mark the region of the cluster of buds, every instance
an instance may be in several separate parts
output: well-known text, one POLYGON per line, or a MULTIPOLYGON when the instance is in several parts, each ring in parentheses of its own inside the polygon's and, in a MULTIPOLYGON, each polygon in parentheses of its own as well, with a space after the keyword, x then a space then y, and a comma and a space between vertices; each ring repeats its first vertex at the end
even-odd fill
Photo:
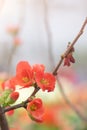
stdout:
MULTIPOLYGON (((72 64, 70 63, 75 63, 75 60, 73 56, 73 54, 74 50, 75 52, 74 47, 73 46, 67 55, 66 57, 65 55, 64 62, 64 66, 70 66, 72 64)), ((70 42, 67 47, 67 50, 69 48, 70 44, 70 42)))

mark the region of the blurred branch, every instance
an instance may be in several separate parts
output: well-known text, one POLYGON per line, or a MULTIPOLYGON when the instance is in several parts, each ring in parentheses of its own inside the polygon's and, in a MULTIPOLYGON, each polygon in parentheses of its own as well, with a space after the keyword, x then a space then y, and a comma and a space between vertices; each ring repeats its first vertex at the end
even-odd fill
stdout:
POLYGON ((48 48, 49 58, 53 69, 54 67, 54 60, 52 48, 52 44, 53 40, 52 35, 50 24, 48 18, 49 18, 48 15, 48 5, 47 0, 43 0, 44 10, 44 20, 45 28, 48 40, 48 48))
POLYGON ((74 109, 74 111, 83 121, 87 122, 87 117, 84 116, 74 105, 68 98, 64 91, 63 87, 58 77, 59 76, 55 76, 57 77, 57 81, 59 86, 60 91, 63 97, 66 102, 72 109, 73 111, 74 109))
POLYGON ((86 25, 87 23, 87 16, 79 32, 75 38, 65 52, 61 57, 60 61, 58 63, 53 72, 54 75, 57 75, 57 72, 60 67, 62 63, 64 58, 68 55, 73 46, 75 45, 77 41, 83 33, 86 25))
POLYGON ((13 58, 14 55, 17 48, 17 44, 16 46, 13 42, 13 45, 10 51, 10 54, 8 58, 8 66, 7 64, 8 68, 8 79, 10 77, 10 73, 11 65, 13 58))
MULTIPOLYGON (((23 27, 24 22, 25 18, 24 20, 26 6, 26 0, 21 0, 20 1, 19 0, 21 7, 19 20, 19 24, 20 28, 19 26, 19 32, 18 30, 17 36, 14 36, 13 39, 16 37, 18 37, 18 36, 21 31, 22 26, 23 27)), ((11 65, 13 58, 14 54, 15 56, 16 49, 19 47, 14 44, 11 49, 11 50, 8 61, 8 74, 10 78, 10 75, 11 65)))
POLYGON ((9 130, 8 124, 4 113, 3 114, 3 109, 0 105, 0 124, 1 130, 9 130))

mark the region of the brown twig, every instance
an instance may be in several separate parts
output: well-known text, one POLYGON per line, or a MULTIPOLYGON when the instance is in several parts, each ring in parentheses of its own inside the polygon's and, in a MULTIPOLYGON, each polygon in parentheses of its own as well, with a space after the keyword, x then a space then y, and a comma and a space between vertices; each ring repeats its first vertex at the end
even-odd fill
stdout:
POLYGON ((61 83, 59 79, 58 80, 57 72, 60 67, 62 63, 64 58, 68 55, 73 46, 75 45, 77 41, 83 33, 84 30, 87 23, 87 18, 86 18, 78 34, 70 45, 65 52, 61 57, 60 61, 58 63, 53 72, 53 75, 57 76, 57 81, 59 85, 60 90, 63 97, 66 102, 76 113, 83 121, 87 122, 87 117, 86 117, 73 105, 69 100, 64 91, 61 83))
POLYGON ((23 102, 19 104, 15 105, 9 107, 4 109, 4 113, 9 111, 12 110, 16 109, 21 108, 21 107, 26 108, 26 104, 29 102, 31 102, 33 98, 31 97, 35 97, 36 93, 38 92, 40 88, 38 87, 36 87, 30 97, 27 98, 29 99, 27 99, 23 102))
POLYGON ((68 98, 64 91, 63 87, 58 77, 59 76, 56 76, 57 78, 58 85, 62 95, 67 104, 73 109, 71 110, 75 110, 74 111, 83 121, 87 122, 87 117, 84 116, 74 105, 68 98))
MULTIPOLYGON (((61 58, 58 64, 54 70, 53 73, 54 76, 58 75, 57 74, 57 72, 63 61, 64 57, 66 57, 72 48, 75 44, 76 42, 83 33, 83 31, 87 23, 87 17, 83 24, 80 31, 76 37, 66 51, 65 50, 64 56, 61 56, 61 58)), ((35 88, 34 92, 32 94, 28 99, 21 103, 10 107, 9 108, 5 108, 4 111, 4 113, 8 111, 22 107, 24 107, 25 108, 27 103, 31 101, 32 100, 32 96, 35 96, 37 92, 38 92, 40 88, 35 88)), ((57 78, 60 88, 61 92, 65 100, 71 107, 79 116, 79 118, 80 116, 82 120, 83 119, 85 121, 87 121, 87 119, 77 110, 78 109, 73 106, 73 105, 68 99, 64 92, 61 84, 59 80, 57 78)))
POLYGON ((87 16, 78 34, 72 42, 65 52, 61 57, 60 61, 59 61, 57 66, 55 68, 53 72, 53 73, 56 77, 57 73, 57 72, 63 61, 63 60, 68 54, 72 48, 76 43, 77 41, 83 33, 86 25, 87 23, 87 16))
MULTIPOLYGON (((25 101, 24 102, 17 105, 12 106, 8 108, 5 108, 4 112, 6 112, 10 110, 15 109, 22 107, 24 107, 26 103, 29 103, 27 102, 31 101, 31 97, 34 96, 35 96, 35 95, 39 90, 41 88, 37 88, 37 90, 35 87, 35 89, 31 96, 25 101)), ((81 34, 82 34, 85 27, 87 23, 87 17, 83 24, 80 31, 76 37, 66 51, 65 50, 64 57, 67 56, 67 55, 74 45, 79 38, 81 34)), ((57 72, 60 66, 61 65, 64 58, 61 57, 61 58, 58 64, 53 72, 53 75, 57 75, 57 72)))

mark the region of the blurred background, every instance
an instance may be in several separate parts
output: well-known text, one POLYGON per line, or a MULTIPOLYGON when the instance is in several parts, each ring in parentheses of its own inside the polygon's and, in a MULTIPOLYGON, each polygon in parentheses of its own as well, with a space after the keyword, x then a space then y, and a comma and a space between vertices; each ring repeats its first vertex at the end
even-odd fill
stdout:
MULTIPOLYGON (((0 74, 1 80, 7 78, 8 74, 13 75, 15 72, 16 65, 19 61, 26 60, 31 64, 43 64, 46 66, 46 70, 52 72, 59 60, 61 55, 65 50, 69 41, 71 43, 78 33, 84 21, 87 16, 87 1, 85 0, 47 0, 0 0, 0 74)), ((83 120, 80 119, 73 111, 64 101, 57 84, 57 87, 53 93, 49 94, 45 93, 43 95, 40 91, 40 95, 46 103, 48 107, 48 109, 53 110, 46 116, 49 117, 54 120, 48 121, 50 125, 54 121, 53 127, 49 127, 43 124, 41 125, 30 123, 32 125, 28 125, 28 122, 32 122, 31 121, 27 119, 26 115, 22 112, 17 112, 15 117, 10 117, 9 122, 14 121, 18 128, 11 127, 17 130, 30 130, 28 129, 35 130, 44 130, 42 129, 49 130, 77 130, 87 130, 87 127, 83 120), (28 120, 24 122, 23 128, 19 128, 17 124, 16 119, 20 114, 24 119, 28 120), (49 105, 53 102, 52 106, 49 105), (58 115, 56 120, 56 116, 54 115, 58 115), (51 107, 55 104, 53 108, 51 107), (69 111, 69 114, 66 112, 69 111)), ((81 105, 87 103, 87 99, 86 95, 87 89, 87 36, 87 27, 86 27, 83 34, 76 43, 75 48, 74 56, 76 63, 72 65, 68 68, 62 66, 62 69, 60 69, 60 76, 66 93, 75 105, 79 102, 79 108, 81 112, 86 114, 87 106, 81 105)), ((20 123, 24 120, 20 118, 19 123, 20 123)), ((24 99, 23 95, 20 96, 24 99)), ((25 94, 26 95, 29 93, 25 94)))

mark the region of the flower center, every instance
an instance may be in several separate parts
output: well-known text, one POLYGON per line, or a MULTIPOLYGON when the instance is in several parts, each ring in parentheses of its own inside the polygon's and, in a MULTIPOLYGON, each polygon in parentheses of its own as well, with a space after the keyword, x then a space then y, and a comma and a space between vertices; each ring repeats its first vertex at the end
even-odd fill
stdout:
POLYGON ((30 106, 31 111, 33 111, 37 110, 37 106, 34 104, 32 104, 31 108, 30 106))
POLYGON ((27 77, 23 77, 22 79, 25 83, 29 82, 29 78, 27 77))
POLYGON ((49 84, 48 80, 44 79, 42 79, 41 82, 42 84, 47 85, 49 84))

